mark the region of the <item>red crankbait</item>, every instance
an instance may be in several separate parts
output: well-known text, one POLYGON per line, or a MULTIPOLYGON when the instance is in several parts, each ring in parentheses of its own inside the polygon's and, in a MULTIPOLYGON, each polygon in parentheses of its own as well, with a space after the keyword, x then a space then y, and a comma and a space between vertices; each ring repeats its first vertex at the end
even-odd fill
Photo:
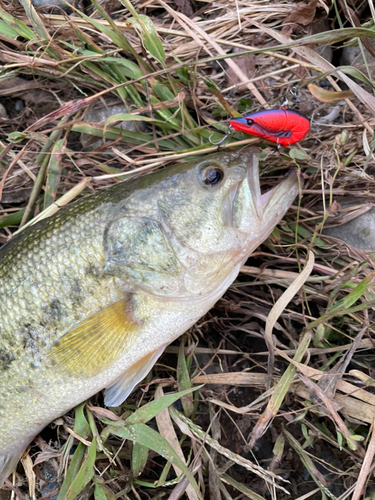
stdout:
POLYGON ((260 137, 276 143, 281 146, 286 146, 297 142, 303 139, 309 131, 310 127, 310 121, 306 116, 298 112, 281 107, 280 109, 266 110, 249 114, 241 118, 230 119, 230 125, 236 130, 260 137))

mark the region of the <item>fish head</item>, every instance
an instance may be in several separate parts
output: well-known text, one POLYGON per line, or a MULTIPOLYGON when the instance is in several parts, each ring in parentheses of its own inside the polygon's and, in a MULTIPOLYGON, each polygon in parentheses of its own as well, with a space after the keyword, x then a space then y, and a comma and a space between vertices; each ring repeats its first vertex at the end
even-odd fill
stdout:
POLYGON ((298 178, 295 171, 271 191, 261 194, 259 175, 259 151, 256 147, 238 152, 221 152, 207 156, 203 159, 175 165, 142 177, 133 193, 113 209, 114 216, 105 232, 106 273, 116 275, 121 282, 120 288, 129 291, 138 286, 155 294, 179 297, 203 297, 226 289, 236 276, 242 263, 268 236, 287 211, 298 193, 298 178))
POLYGON ((238 268, 256 247, 266 239, 289 208, 298 193, 298 180, 296 172, 292 172, 288 177, 272 190, 261 194, 259 175, 259 149, 251 148, 240 152, 220 153, 207 156, 202 160, 170 168, 168 175, 160 185, 155 197, 163 230, 179 263, 185 271, 184 282, 188 289, 201 293, 214 289, 218 282, 227 281, 226 277, 238 274, 238 268))
POLYGON ((248 253, 258 241, 266 238, 287 211, 298 193, 298 179, 296 171, 292 171, 279 185, 267 193, 261 194, 259 171, 259 148, 250 148, 241 152, 212 154, 200 161, 185 165, 179 165, 176 172, 172 171, 160 188, 157 202, 167 233, 177 238, 184 247, 202 254, 211 254, 220 252, 241 253, 248 253))

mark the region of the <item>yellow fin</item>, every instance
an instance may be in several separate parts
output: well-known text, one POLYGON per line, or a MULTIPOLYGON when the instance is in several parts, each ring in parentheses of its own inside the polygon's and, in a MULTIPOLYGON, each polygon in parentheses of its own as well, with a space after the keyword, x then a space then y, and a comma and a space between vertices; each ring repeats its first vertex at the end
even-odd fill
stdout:
POLYGON ((71 373, 94 376, 110 366, 129 345, 140 326, 141 322, 135 319, 132 309, 131 295, 115 303, 83 321, 76 327, 61 337, 53 346, 50 353, 51 360, 71 373))
POLYGON ((157 360, 163 352, 166 346, 167 345, 163 345, 156 350, 149 353, 137 361, 126 370, 113 385, 105 390, 105 395, 104 402, 106 406, 115 407, 120 405, 129 395, 137 384, 145 378, 157 360))

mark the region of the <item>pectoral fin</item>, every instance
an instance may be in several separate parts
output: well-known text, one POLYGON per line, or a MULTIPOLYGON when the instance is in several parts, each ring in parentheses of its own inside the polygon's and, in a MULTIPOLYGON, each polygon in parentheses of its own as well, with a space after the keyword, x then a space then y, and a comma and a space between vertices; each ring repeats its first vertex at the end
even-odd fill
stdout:
POLYGON ((158 349, 148 354, 129 367, 114 384, 105 390, 104 399, 105 406, 116 407, 123 403, 132 391, 136 385, 138 383, 144 379, 164 350, 166 346, 164 345, 158 349))
POLYGON ((74 374, 94 376, 110 366, 132 343, 142 323, 134 318, 131 295, 117 302, 82 322, 75 328, 64 335, 53 346, 50 353, 52 362, 74 374))

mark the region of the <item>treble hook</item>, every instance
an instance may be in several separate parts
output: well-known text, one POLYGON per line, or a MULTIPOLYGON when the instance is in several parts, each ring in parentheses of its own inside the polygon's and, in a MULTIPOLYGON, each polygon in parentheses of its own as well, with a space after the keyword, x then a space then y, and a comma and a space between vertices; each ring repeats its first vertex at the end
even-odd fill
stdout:
POLYGON ((210 143, 214 146, 219 146, 223 144, 227 139, 229 137, 233 134, 234 130, 235 129, 231 126, 233 125, 229 125, 227 133, 225 134, 223 138, 222 138, 217 142, 213 142, 211 139, 211 138, 214 134, 214 133, 210 135, 209 139, 208 139, 210 143))
POLYGON ((277 143, 277 145, 276 149, 271 150, 262 160, 262 161, 266 161, 269 157, 277 153, 280 153, 280 149, 283 147, 281 145, 277 143))
POLYGON ((284 102, 282 103, 280 107, 282 108, 280 109, 286 109, 289 103, 288 98, 285 98, 284 102))
MULTIPOLYGON (((293 98, 295 98, 297 94, 297 92, 296 94, 298 88, 297 86, 293 86, 289 91, 293 98)), ((281 109, 286 109, 288 106, 289 102, 287 97, 285 97, 285 99, 283 103, 280 105, 281 109)))

